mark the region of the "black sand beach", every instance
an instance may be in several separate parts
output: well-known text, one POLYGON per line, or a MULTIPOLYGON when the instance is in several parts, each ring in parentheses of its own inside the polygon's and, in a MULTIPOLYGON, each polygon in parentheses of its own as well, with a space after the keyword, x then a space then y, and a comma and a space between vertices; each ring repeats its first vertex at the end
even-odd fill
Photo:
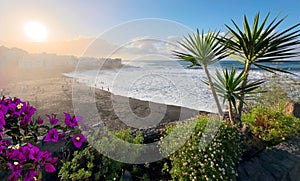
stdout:
POLYGON ((10 97, 19 97, 22 101, 27 101, 33 106, 37 108, 37 111, 34 117, 40 116, 45 119, 45 114, 57 114, 60 119, 64 118, 63 112, 67 112, 71 113, 78 112, 79 109, 89 110, 91 106, 95 106, 98 111, 98 115, 86 114, 89 116, 84 118, 88 124, 97 124, 103 122, 111 129, 116 130, 126 128, 141 128, 145 129, 150 127, 154 128, 160 124, 187 119, 200 113, 208 113, 203 111, 194 110, 178 106, 160 104, 111 94, 110 92, 99 89, 90 88, 81 83, 79 84, 74 79, 61 75, 67 71, 62 68, 51 72, 40 70, 37 72, 28 71, 19 73, 17 77, 5 84, 5 86, 1 87, 1 94, 10 97), (80 100, 75 100, 72 89, 74 85, 78 86, 84 90, 79 97, 80 100), (75 106, 74 101, 79 101, 79 107, 75 106), (96 99, 91 103, 91 96, 96 99), (126 122, 126 120, 130 120, 130 123, 126 122), (146 120, 147 122, 142 122, 146 120))

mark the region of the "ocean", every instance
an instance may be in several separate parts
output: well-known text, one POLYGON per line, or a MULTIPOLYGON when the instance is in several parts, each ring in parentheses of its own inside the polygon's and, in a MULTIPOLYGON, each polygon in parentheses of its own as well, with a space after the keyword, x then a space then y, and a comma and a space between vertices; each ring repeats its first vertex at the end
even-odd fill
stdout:
MULTIPOLYGON (((93 70, 78 72, 66 73, 65 75, 77 79, 77 81, 85 83, 89 86, 112 92, 114 94, 160 103, 172 105, 176 105, 198 110, 213 112, 217 112, 209 87, 201 81, 206 79, 204 71, 201 67, 193 68, 186 68, 191 63, 177 60, 135 60, 133 61, 122 61, 122 64, 129 65, 119 69, 93 70)), ((287 75, 299 81, 300 71, 300 61, 293 61, 295 62, 273 63, 267 65, 289 71, 297 75, 287 75)), ((215 70, 225 68, 231 69, 231 67, 235 67, 238 71, 242 71, 243 67, 243 64, 239 62, 226 60, 227 61, 221 61, 208 67, 210 72, 214 77, 215 70)), ((249 78, 253 80, 261 79, 263 77, 268 76, 268 73, 257 68, 253 67, 251 72, 249 78)), ((225 110, 225 105, 222 106, 225 110)))

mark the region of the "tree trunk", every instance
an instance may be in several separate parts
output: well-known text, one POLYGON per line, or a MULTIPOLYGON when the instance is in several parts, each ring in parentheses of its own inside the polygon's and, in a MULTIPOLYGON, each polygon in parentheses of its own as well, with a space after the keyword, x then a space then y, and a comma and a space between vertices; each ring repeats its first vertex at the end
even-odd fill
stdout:
POLYGON ((218 114, 221 119, 223 116, 223 112, 219 101, 215 90, 213 84, 212 86, 212 81, 208 70, 207 67, 208 66, 202 65, 203 68, 207 77, 209 85, 210 88, 214 99, 218 110, 218 114))
MULTIPOLYGON (((248 60, 245 65, 244 72, 243 76, 244 76, 245 79, 244 80, 242 83, 242 87, 243 86, 247 85, 248 81, 248 72, 249 74, 251 64, 250 64, 248 60)), ((237 115, 238 117, 240 127, 242 124, 241 120, 243 107, 243 103, 240 99, 237 104, 238 111, 238 115, 237 115)), ((244 100, 245 95, 241 95, 242 100, 244 100)))
POLYGON ((233 115, 231 101, 230 100, 226 100, 228 101, 228 111, 230 123, 233 128, 235 125, 235 120, 233 115))

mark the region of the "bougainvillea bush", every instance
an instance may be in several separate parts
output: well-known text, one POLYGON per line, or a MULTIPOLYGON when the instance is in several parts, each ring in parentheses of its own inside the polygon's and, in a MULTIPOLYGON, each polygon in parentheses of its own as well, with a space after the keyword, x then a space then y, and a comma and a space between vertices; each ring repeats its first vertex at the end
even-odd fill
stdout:
POLYGON ((65 112, 65 119, 63 124, 57 119, 55 114, 47 115, 49 122, 46 126, 45 121, 40 118, 32 119, 36 109, 26 102, 21 101, 19 98, 7 98, 3 97, 0 101, 0 172, 8 172, 9 174, 7 180, 13 181, 18 180, 30 181, 35 180, 42 180, 43 176, 43 172, 53 173, 57 170, 58 157, 54 157, 51 152, 41 149, 38 145, 48 142, 52 142, 56 143, 62 140, 67 145, 73 144, 75 148, 80 148, 87 138, 83 135, 78 127, 82 119, 80 116, 72 116, 65 112))

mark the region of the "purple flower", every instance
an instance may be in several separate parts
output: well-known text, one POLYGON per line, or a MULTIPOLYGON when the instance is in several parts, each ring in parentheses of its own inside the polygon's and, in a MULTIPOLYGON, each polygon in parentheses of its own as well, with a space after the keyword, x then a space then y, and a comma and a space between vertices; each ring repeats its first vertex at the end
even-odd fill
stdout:
POLYGON ((0 154, 2 154, 2 151, 8 147, 10 144, 11 146, 11 142, 7 140, 3 139, 4 140, 0 140, 0 154))
POLYGON ((27 161, 27 160, 29 156, 31 147, 27 146, 29 145, 32 146, 29 142, 28 145, 24 146, 20 146, 19 151, 20 149, 20 153, 22 153, 23 157, 22 163, 26 161, 27 161))
POLYGON ((45 171, 49 173, 57 171, 56 170, 56 168, 51 164, 45 164, 45 171))
POLYGON ((21 175, 22 169, 21 164, 16 161, 15 162, 14 161, 12 165, 12 163, 7 163, 12 172, 9 176, 8 179, 10 181, 17 181, 18 179, 21 175))
POLYGON ((89 129, 90 129, 88 124, 84 124, 82 129, 85 131, 89 131, 89 129))
POLYGON ((47 114, 45 115, 49 118, 50 124, 54 125, 57 124, 58 120, 59 119, 57 119, 55 114, 51 114, 51 116, 47 114))
POLYGON ((5 116, 1 110, 0 111, 0 130, 2 130, 3 126, 6 125, 5 118, 5 116))
POLYGON ((32 170, 31 170, 25 174, 23 181, 30 181, 37 180, 38 176, 38 171, 32 170))
POLYGON ((17 116, 17 117, 21 116, 21 115, 26 108, 27 106, 26 107, 26 102, 19 101, 21 100, 17 98, 14 98, 9 105, 9 110, 11 110, 13 115, 13 116, 17 116))
POLYGON ((43 165, 47 163, 49 163, 53 164, 57 162, 58 158, 56 157, 53 158, 51 157, 52 153, 47 151, 45 151, 41 153, 40 162, 41 165, 43 165))
POLYGON ((20 125, 24 127, 28 126, 28 125, 31 121, 32 120, 28 117, 26 116, 25 115, 21 121, 20 120, 20 125))
POLYGON ((0 110, 2 110, 3 114, 6 114, 8 112, 9 106, 9 105, 11 101, 10 99, 3 99, 6 97, 3 97, 1 101, 0 99, 0 110))
POLYGON ((59 157, 50 157, 46 160, 49 162, 53 164, 57 162, 58 158, 59 157))
POLYGON ((18 145, 14 146, 6 150, 6 156, 8 159, 17 161, 21 163, 25 162, 27 158, 26 159, 26 155, 23 154, 24 151, 19 148, 22 148, 18 145))
POLYGON ((44 142, 58 142, 58 131, 54 128, 53 128, 49 130, 45 137, 44 142))
POLYGON ((82 117, 80 116, 74 116, 71 118, 70 114, 64 112, 65 116, 65 123, 66 125, 71 127, 78 126, 78 122, 79 124, 82 120, 82 117))
POLYGON ((11 100, 6 102, 6 105, 8 102, 8 107, 10 111, 14 112, 16 109, 17 104, 21 103, 20 102, 20 100, 16 98, 12 99, 11 100))
POLYGON ((72 138, 73 144, 74 144, 76 148, 80 148, 82 144, 82 143, 86 141, 86 137, 82 134, 76 134, 78 135, 74 135, 72 138))
POLYGON ((33 107, 28 104, 24 109, 23 111, 25 115, 29 118, 31 118, 34 113, 35 113, 36 109, 36 108, 33 107))
POLYGON ((39 124, 43 124, 44 120, 43 122, 43 118, 42 120, 40 117, 38 117, 37 122, 39 124))
POLYGON ((44 162, 47 162, 49 158, 52 154, 51 152, 46 151, 45 150, 41 156, 40 161, 42 165, 46 163, 44 162))
POLYGON ((58 140, 64 140, 65 138, 65 132, 61 133, 58 135, 58 140))
POLYGON ((41 153, 39 148, 30 144, 30 143, 27 144, 31 145, 31 149, 29 151, 29 155, 28 157, 32 160, 36 162, 38 162, 41 156, 41 153))

